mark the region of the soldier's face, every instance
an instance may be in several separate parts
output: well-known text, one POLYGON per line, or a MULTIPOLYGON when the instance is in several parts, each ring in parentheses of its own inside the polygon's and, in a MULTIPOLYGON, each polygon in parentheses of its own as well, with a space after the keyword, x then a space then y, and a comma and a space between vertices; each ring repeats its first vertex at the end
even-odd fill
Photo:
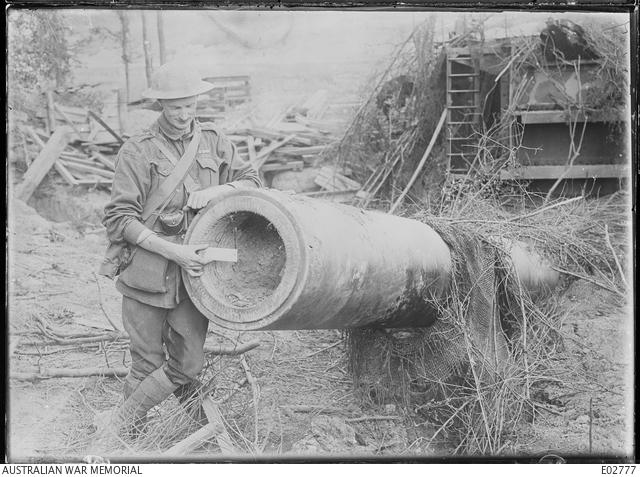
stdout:
POLYGON ((196 114, 196 104, 197 97, 189 97, 187 98, 159 100, 167 120, 171 125, 180 130, 188 129, 196 114))

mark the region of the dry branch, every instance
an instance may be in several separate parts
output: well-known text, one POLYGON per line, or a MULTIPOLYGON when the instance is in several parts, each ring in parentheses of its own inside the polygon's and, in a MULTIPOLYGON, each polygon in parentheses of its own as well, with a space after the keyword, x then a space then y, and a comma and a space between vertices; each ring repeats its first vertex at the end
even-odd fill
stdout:
POLYGON ((399 416, 371 415, 373 416, 364 416, 355 418, 351 418, 345 419, 345 422, 352 423, 371 421, 397 420, 403 419, 399 416))
POLYGON ((259 391, 259 387, 257 382, 255 378, 252 374, 249 366, 244 356, 243 355, 240 361, 252 390, 253 403, 254 411, 254 444, 257 445, 259 436, 258 431, 258 411, 259 391))
POLYGON ((80 368, 57 368, 33 367, 26 371, 14 372, 10 372, 10 377, 15 379, 24 380, 34 380, 54 378, 77 377, 89 377, 93 376, 110 377, 125 377, 128 373, 128 369, 123 367, 114 368, 102 367, 80 368))
POLYGON ((121 331, 123 330, 118 326, 116 324, 110 317, 106 311, 104 307, 102 293, 100 284, 96 273, 93 272, 94 279, 96 283, 98 290, 98 294, 100 307, 105 317, 110 324, 114 330, 121 331))

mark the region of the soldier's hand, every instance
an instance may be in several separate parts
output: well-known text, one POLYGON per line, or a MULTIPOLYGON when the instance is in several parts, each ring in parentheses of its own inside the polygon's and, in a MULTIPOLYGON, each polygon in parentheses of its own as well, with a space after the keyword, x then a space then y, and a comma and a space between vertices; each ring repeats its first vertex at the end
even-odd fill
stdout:
POLYGON ((212 186, 202 190, 193 192, 189 195, 186 206, 192 209, 200 209, 206 206, 210 202, 224 193, 234 189, 233 187, 228 185, 220 185, 216 186, 212 186))
POLYGON ((186 270, 189 275, 196 277, 202 275, 204 265, 206 262, 202 256, 198 255, 198 252, 207 248, 207 244, 194 245, 190 244, 175 244, 172 254, 171 259, 175 262, 182 268, 186 270))

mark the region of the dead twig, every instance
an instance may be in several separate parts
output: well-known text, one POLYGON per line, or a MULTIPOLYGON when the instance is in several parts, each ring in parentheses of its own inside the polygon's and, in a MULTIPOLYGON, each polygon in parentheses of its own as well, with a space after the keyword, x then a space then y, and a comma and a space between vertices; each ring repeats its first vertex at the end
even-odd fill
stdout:
POLYGON ((289 405, 284 407, 292 412, 307 413, 311 413, 315 412, 320 413, 340 413, 344 411, 338 408, 319 405, 289 405))
POLYGON ((628 289, 628 284, 626 280, 625 275, 614 248, 611 242, 607 224, 606 223, 604 228, 605 232, 605 239, 608 246, 612 254, 619 273, 625 288, 628 289))
POLYGON ((340 344, 344 341, 344 339, 340 339, 340 340, 332 344, 314 352, 310 354, 304 356, 301 358, 309 358, 315 356, 340 344))
POLYGON ((579 196, 559 202, 543 207, 524 215, 513 217, 508 219, 508 221, 516 221, 531 217, 554 208, 566 205, 585 198, 583 196, 579 196))
POLYGON ((399 416, 394 416, 374 415, 369 416, 364 416, 355 418, 351 418, 345 419, 345 422, 352 423, 371 421, 395 420, 399 420, 403 419, 399 416))
POLYGON ((106 311, 104 307, 103 298, 100 284, 96 273, 93 271, 93 276, 97 286, 100 307, 103 313, 103 314, 114 330, 121 331, 123 330, 118 326, 116 324, 111 318, 106 311))
POLYGON ((557 271, 561 273, 576 277, 587 281, 604 289, 616 294, 617 295, 622 298, 626 298, 626 295, 618 290, 615 289, 592 278, 591 277, 554 266, 551 266, 552 269, 557 271))
POLYGON ((260 346, 260 342, 257 340, 252 340, 252 341, 242 344, 237 343, 233 346, 216 345, 210 344, 205 343, 204 350, 205 354, 225 355, 232 356, 237 356, 245 353, 260 346))
MULTIPOLYGON (((68 345, 72 345, 92 343, 99 343, 105 341, 114 341, 128 339, 128 336, 124 334, 118 334, 113 333, 109 334, 104 334, 87 337, 71 338, 66 339, 64 338, 58 338, 52 335, 46 336, 56 344, 68 345)), ((26 340, 21 343, 27 346, 35 346, 42 344, 42 340, 26 340)))
POLYGON ((258 442, 259 435, 258 430, 258 411, 259 391, 259 387, 257 382, 255 378, 252 374, 249 366, 244 356, 242 356, 240 361, 252 390, 254 413, 254 445, 257 446, 258 442))

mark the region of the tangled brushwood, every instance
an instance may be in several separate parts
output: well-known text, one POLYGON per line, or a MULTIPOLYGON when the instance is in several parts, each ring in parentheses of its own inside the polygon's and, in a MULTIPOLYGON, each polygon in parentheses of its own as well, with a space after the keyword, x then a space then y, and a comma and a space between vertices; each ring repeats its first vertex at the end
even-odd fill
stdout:
MULTIPOLYGON (((415 185, 400 215, 427 223, 439 233, 451 249, 454 265, 447 300, 440 305, 439 321, 428 329, 356 330, 348 331, 348 358, 354 382, 363 400, 375 406, 393 403, 402 407, 408 421, 432 423, 436 428, 422 449, 433 452, 472 454, 508 453, 512 437, 522 423, 532 419, 546 405, 535 398, 539 384, 553 378, 552 361, 563 345, 562 317, 553 294, 532 297, 524 290, 509 261, 508 243, 523 243, 547 259, 566 281, 582 278, 625 299, 629 293, 626 245, 630 226, 628 193, 621 191, 604 198, 592 198, 589 189, 573 199, 553 198, 558 184, 544 194, 533 193, 522 183, 501 181, 500 170, 514 165, 523 132, 508 109, 501 117, 482 122, 476 134, 476 152, 468 175, 460 180, 446 180, 445 145, 435 146, 423 171, 423 182, 415 185)), ((349 166, 365 185, 355 204, 388 210, 417 164, 433 131, 444 100, 443 45, 436 45, 428 27, 417 29, 396 56, 342 139, 337 159, 349 166), (410 97, 400 100, 403 88, 396 83, 411 80, 414 88, 410 97)), ((539 37, 513 39, 509 56, 502 57, 502 67, 524 78, 515 89, 509 109, 515 108, 526 89, 526 71, 533 67, 554 79, 558 72, 552 64, 579 68, 581 60, 596 62, 601 88, 590 90, 588 99, 566 95, 557 107, 570 113, 600 111, 604 118, 616 116, 624 109, 628 57, 624 42, 624 27, 550 22, 539 37), (569 37, 573 52, 560 39, 569 37)), ((568 113, 573 149, 576 158, 581 147, 581 131, 568 113)), ((470 37, 453 39, 461 45, 470 37)))
POLYGON ((430 328, 406 330, 353 330, 349 332, 349 362, 355 384, 363 400, 375 405, 400 404, 409 420, 430 422, 438 427, 427 446, 432 445, 431 451, 454 452, 464 454, 492 454, 505 452, 518 426, 534 417, 546 404, 533 398, 539 385, 553 378, 552 360, 563 345, 562 319, 553 295, 532 297, 522 286, 509 261, 507 244, 517 241, 531 244, 566 276, 584 278, 623 297, 629 292, 625 278, 629 272, 621 267, 628 228, 626 207, 628 203, 626 194, 619 193, 609 198, 589 201, 580 198, 558 201, 535 213, 517 215, 485 200, 476 200, 457 218, 427 215, 423 211, 411 217, 433 227, 450 247, 454 261, 453 274, 447 299, 440 306, 438 322, 430 328))

